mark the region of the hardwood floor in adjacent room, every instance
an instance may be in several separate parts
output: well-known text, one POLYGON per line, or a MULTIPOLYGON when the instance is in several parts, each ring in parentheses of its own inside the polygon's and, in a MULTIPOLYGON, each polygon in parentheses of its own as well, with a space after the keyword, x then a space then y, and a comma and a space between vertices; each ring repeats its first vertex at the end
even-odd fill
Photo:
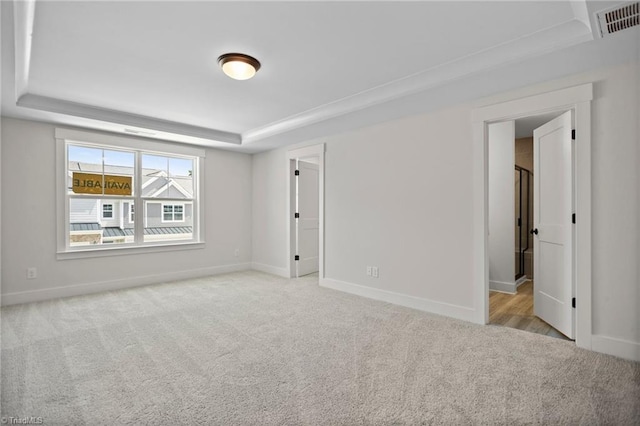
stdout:
POLYGON ((568 338, 540 319, 533 314, 533 281, 528 281, 520 286, 514 295, 494 291, 490 291, 490 298, 489 296, 490 308, 489 323, 495 325, 500 325, 567 340, 568 338))

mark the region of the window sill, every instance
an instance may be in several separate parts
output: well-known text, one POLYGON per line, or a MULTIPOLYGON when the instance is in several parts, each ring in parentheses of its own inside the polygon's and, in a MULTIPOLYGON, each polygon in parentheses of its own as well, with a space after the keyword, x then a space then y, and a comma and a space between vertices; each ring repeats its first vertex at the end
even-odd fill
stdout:
POLYGON ((78 250, 58 251, 56 256, 57 260, 65 260, 104 257, 126 255, 177 251, 186 250, 202 249, 206 246, 204 242, 182 242, 180 243, 174 243, 150 245, 138 246, 106 247, 78 250))

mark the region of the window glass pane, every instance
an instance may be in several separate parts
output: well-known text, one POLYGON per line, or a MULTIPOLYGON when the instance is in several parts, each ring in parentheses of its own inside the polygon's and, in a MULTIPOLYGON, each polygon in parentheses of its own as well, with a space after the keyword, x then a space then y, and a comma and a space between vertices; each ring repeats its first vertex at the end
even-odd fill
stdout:
POLYGON ((169 201, 145 201, 145 215, 144 242, 174 241, 177 240, 189 240, 193 239, 193 203, 177 199, 169 201))
POLYGON ((102 198, 104 199, 94 198, 75 197, 69 199, 69 243, 71 247, 87 245, 117 244, 132 243, 134 239, 133 223, 129 219, 129 212, 131 200, 126 199, 102 198))
POLYGON ((134 178, 134 153, 130 152, 111 150, 103 150, 104 164, 105 186, 104 193, 107 195, 118 195, 129 196, 134 195, 134 178))
POLYGON ((82 146, 68 145, 68 192, 81 194, 85 193, 102 194, 102 176, 103 171, 102 160, 102 149, 84 147, 82 146), (100 188, 95 184, 99 182, 100 188))
POLYGON ((166 198, 189 199, 193 198, 193 179, 194 161, 190 159, 186 159, 167 156, 163 156, 144 154, 142 156, 143 182, 143 187, 142 196, 150 198, 166 198))
POLYGON ((64 219, 69 230, 68 240, 71 247, 99 245, 130 244, 135 246, 151 242, 193 241, 195 236, 193 232, 195 195, 194 191, 197 186, 193 179, 197 174, 197 158, 168 154, 148 154, 138 150, 111 146, 101 146, 79 143, 67 143, 67 190, 68 216, 64 219), (142 241, 135 241, 135 227, 136 211, 143 234, 142 241), (134 194, 136 184, 141 191, 134 194), (139 165, 142 174, 136 173, 139 165), (135 208, 134 199, 139 205, 135 208))
POLYGON ((134 153, 130 152, 110 150, 72 145, 68 145, 68 165, 69 193, 78 194, 107 195, 122 195, 129 196, 133 195, 134 153))

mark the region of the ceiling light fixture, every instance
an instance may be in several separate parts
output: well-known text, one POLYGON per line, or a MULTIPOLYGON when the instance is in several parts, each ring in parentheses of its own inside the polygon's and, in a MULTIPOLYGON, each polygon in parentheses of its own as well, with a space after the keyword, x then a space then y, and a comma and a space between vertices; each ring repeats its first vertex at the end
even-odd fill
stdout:
POLYGON ((229 53, 221 55, 218 59, 218 62, 225 74, 230 77, 237 80, 246 80, 252 78, 260 68, 261 66, 260 62, 256 59, 247 55, 239 53, 229 53))

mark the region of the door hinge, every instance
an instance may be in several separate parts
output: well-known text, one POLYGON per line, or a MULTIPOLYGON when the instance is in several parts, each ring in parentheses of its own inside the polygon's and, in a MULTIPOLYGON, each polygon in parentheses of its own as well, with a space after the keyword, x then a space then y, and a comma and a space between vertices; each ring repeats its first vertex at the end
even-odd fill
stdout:
POLYGON ((574 212, 572 215, 572 223, 575 224, 576 224, 576 215, 574 212))
POLYGON ((295 255, 294 259, 295 261, 299 261, 299 255, 295 255))
POLYGON ((571 139, 574 140, 576 139, 576 130, 574 129, 572 129, 571 134, 571 139))
POLYGON ((572 308, 576 308, 576 298, 574 298, 576 297, 572 298, 572 308))
POLYGON ((295 176, 299 176, 300 172, 299 170, 295 170, 295 176))
POLYGON ((299 213, 296 212, 294 215, 295 218, 299 218, 299 213))
POLYGON ((517 221, 517 226, 520 227, 521 227, 521 218, 518 218, 517 221))

